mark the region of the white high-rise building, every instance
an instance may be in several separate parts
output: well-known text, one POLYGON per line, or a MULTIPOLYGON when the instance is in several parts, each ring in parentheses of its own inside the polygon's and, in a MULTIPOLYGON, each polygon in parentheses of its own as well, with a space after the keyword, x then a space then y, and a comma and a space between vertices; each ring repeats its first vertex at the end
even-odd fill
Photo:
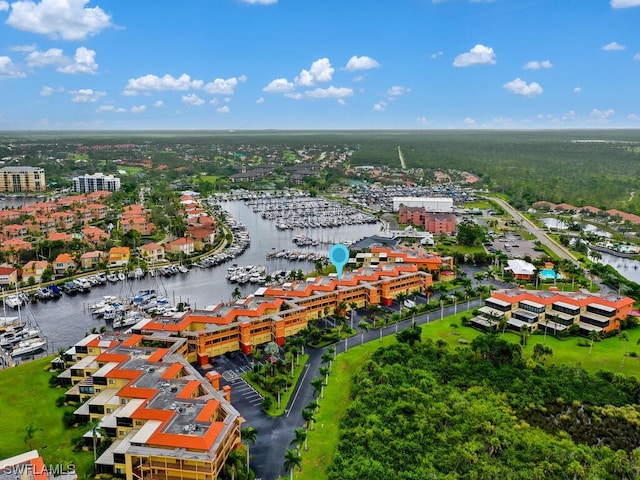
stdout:
POLYGON ((120 190, 120 178, 110 175, 105 175, 102 173, 96 173, 92 175, 88 174, 73 178, 73 191, 80 193, 88 193, 98 191, 109 191, 111 192, 120 190))

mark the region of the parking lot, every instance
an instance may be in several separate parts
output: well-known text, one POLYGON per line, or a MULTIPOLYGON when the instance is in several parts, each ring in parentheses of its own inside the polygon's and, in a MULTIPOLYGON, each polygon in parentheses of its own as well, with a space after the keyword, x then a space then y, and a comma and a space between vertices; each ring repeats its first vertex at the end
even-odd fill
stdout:
POLYGON ((528 256, 532 259, 535 259, 544 254, 544 252, 534 250, 535 245, 534 241, 523 239, 521 235, 513 233, 508 233, 506 234, 497 236, 494 240, 485 244, 486 249, 490 253, 505 253, 509 258, 516 259, 522 259, 528 256))

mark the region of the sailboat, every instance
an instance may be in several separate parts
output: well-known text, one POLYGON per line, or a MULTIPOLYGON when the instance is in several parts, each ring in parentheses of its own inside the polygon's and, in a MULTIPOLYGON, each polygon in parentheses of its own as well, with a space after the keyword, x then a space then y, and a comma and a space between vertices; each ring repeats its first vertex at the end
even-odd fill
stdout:
MULTIPOLYGON (((47 341, 34 318, 29 318, 30 311, 28 305, 25 307, 27 312, 27 320, 23 319, 22 304, 18 303, 17 307, 18 313, 18 318, 17 322, 3 332, 0 336, 0 347, 7 351, 12 358, 23 356, 38 352, 47 348, 47 341)), ((19 295, 17 288, 16 289, 16 295, 19 295)))

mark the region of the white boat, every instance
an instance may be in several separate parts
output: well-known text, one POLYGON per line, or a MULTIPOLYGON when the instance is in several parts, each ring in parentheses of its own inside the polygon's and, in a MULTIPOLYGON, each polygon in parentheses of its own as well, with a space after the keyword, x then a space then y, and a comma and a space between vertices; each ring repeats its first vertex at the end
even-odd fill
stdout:
POLYGON ((126 279, 126 275, 122 272, 120 272, 117 274, 117 278, 121 281, 124 281, 126 279))
POLYGON ((16 347, 14 347, 10 353, 11 357, 16 357, 26 355, 40 351, 46 349, 47 341, 41 337, 37 336, 39 337, 29 339, 18 343, 16 347))
POLYGON ((113 273, 108 275, 107 275, 106 279, 110 282, 114 282, 114 283, 118 281, 119 279, 117 275, 113 273))

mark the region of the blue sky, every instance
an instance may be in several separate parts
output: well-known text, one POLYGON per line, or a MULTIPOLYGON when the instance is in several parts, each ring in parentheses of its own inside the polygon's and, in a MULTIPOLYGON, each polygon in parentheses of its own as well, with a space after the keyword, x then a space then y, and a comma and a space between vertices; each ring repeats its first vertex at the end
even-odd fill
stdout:
POLYGON ((188 0, 184 1, 148 0, 0 0, 0 130, 155 129, 382 129, 463 128, 597 128, 640 127, 640 0, 188 0))

